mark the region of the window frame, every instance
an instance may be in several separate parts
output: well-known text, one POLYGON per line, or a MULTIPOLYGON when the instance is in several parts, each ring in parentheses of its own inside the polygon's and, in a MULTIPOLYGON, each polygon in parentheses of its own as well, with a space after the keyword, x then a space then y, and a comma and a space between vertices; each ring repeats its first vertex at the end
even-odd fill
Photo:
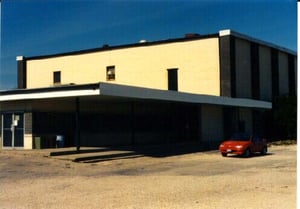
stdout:
POLYGON ((116 75, 115 66, 113 65, 109 66, 107 66, 106 69, 106 80, 109 81, 115 81, 116 79, 116 75))
POLYGON ((168 70, 167 68, 168 76, 168 90, 177 91, 178 91, 178 70, 180 69, 176 68, 169 68, 168 70))
POLYGON ((60 84, 61 82, 61 71, 54 71, 53 74, 53 83, 56 84, 60 84))

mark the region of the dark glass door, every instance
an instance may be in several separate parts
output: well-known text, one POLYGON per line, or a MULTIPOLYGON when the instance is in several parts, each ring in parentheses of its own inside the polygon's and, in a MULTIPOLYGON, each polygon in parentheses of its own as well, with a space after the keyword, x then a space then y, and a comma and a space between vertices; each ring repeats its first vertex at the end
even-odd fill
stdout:
POLYGON ((4 113, 3 116, 3 146, 6 147, 23 147, 24 145, 24 114, 22 113, 4 113))
POLYGON ((22 113, 15 113, 14 116, 14 146, 17 147, 23 147, 24 145, 24 114, 22 113))
POLYGON ((12 114, 10 113, 5 113, 7 114, 3 114, 3 146, 6 147, 11 147, 12 145, 12 132, 11 128, 12 120, 12 114))

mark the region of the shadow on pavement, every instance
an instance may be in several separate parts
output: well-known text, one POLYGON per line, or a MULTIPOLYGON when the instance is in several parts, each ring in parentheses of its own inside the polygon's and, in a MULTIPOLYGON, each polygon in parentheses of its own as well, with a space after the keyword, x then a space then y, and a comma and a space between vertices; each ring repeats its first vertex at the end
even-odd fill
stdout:
POLYGON ((50 152, 50 156, 55 157, 62 159, 66 159, 75 162, 93 163, 95 162, 108 161, 120 159, 126 159, 137 158, 145 156, 155 157, 157 158, 173 156, 186 154, 199 152, 209 150, 204 148, 198 143, 181 143, 179 144, 166 144, 150 145, 128 146, 115 146, 109 147, 89 148, 87 147, 81 148, 78 153, 75 148, 76 147, 62 150, 57 150, 50 152))
POLYGON ((234 154, 226 156, 229 158, 238 158, 247 159, 251 158, 264 157, 271 155, 274 155, 274 153, 267 153, 263 155, 259 153, 255 153, 251 154, 249 157, 245 157, 241 155, 236 155, 234 154))
POLYGON ((110 150, 109 148, 104 147, 101 147, 97 148, 87 148, 89 149, 84 148, 80 150, 79 149, 79 153, 76 149, 77 148, 71 148, 67 150, 63 149, 62 150, 58 149, 57 150, 57 151, 50 152, 50 156, 56 156, 69 155, 80 154, 87 153, 104 152, 110 150), (70 150, 71 149, 73 150, 70 150))

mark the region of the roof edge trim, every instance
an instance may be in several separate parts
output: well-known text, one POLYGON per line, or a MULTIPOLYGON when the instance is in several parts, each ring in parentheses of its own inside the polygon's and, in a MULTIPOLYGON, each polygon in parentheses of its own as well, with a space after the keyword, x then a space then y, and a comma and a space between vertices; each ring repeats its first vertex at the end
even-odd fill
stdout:
POLYGON ((220 34, 216 33, 215 34, 199 35, 200 36, 177 38, 169 39, 154 41, 150 42, 150 41, 140 43, 140 42, 133 43, 129 44, 110 46, 106 45, 102 47, 87 49, 68 52, 59 53, 44 55, 38 56, 26 57, 26 60, 34 60, 50 58, 65 56, 70 56, 84 54, 93 53, 97 52, 114 50, 121 49, 139 47, 144 47, 157 45, 164 44, 178 43, 183 42, 194 41, 203 39, 208 38, 218 38, 220 34))
POLYGON ((272 103, 264 101, 258 100, 239 98, 234 98, 218 96, 196 94, 181 92, 165 90, 153 89, 140 87, 121 85, 117 84, 99 83, 100 95, 112 96, 132 98, 142 99, 157 100, 167 101, 182 102, 200 104, 209 104, 225 106, 229 106, 246 107, 253 108, 272 109, 272 103))
POLYGON ((46 93, 58 91, 85 90, 90 90, 90 89, 94 90, 99 88, 99 83, 94 83, 90 84, 82 84, 74 85, 76 84, 68 85, 60 85, 48 87, 40 88, 21 89, 8 90, 4 91, 0 91, 0 96, 10 95, 14 94, 15 95, 21 94, 40 93, 46 93))
POLYGON ((224 36, 228 36, 231 35, 241 39, 243 39, 257 43, 261 45, 263 45, 280 50, 281 51, 291 54, 295 56, 297 56, 297 52, 294 51, 287 48, 283 47, 280 46, 269 42, 254 38, 250 36, 240 33, 234 31, 229 29, 224 29, 226 30, 221 30, 219 31, 219 35, 220 37, 224 36))
POLYGON ((7 101, 26 100, 41 99, 60 98, 71 97, 88 96, 99 95, 99 89, 84 89, 82 90, 69 90, 52 92, 48 92, 32 93, 22 94, 12 95, 8 95, 0 96, 0 102, 3 101, 7 101))
POLYGON ((239 98, 235 98, 218 96, 198 94, 165 90, 155 89, 140 87, 101 82, 96 84, 57 87, 47 88, 18 90, 3 92, 0 93, 0 102, 25 100, 46 99, 69 97, 98 96, 105 96, 146 100, 156 100, 170 102, 182 102, 187 103, 202 104, 226 106, 242 107, 266 109, 272 109, 272 103, 264 101, 258 100, 239 98))

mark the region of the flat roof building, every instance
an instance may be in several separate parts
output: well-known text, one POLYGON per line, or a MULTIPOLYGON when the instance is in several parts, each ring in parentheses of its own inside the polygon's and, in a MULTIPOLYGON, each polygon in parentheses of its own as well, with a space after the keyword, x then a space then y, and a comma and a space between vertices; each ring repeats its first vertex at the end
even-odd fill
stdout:
POLYGON ((18 89, 0 92, 1 136, 1 145, 5 148, 18 147, 27 149, 56 146, 55 137, 62 135, 65 140, 64 146, 99 146, 159 143, 169 143, 191 141, 199 142, 199 146, 214 148, 222 140, 235 132, 240 131, 267 135, 270 130, 266 121, 272 120, 270 116, 272 107, 272 102, 275 97, 286 94, 296 94, 297 61, 295 52, 228 30, 223 30, 218 33, 206 35, 189 34, 182 38, 150 42, 144 40, 138 43, 118 46, 105 45, 99 48, 65 53, 31 57, 17 56, 18 70, 18 89))

